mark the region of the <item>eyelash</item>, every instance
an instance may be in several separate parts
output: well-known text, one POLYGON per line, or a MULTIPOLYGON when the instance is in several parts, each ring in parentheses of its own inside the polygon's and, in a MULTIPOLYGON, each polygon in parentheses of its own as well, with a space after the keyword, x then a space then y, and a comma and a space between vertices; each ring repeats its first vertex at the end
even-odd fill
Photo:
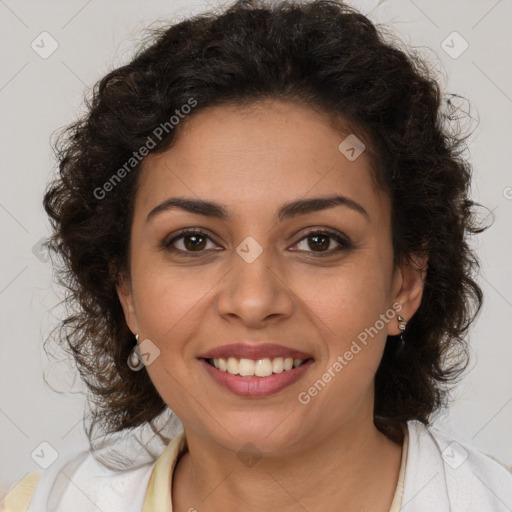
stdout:
MULTIPOLYGON (((323 229, 325 230, 313 230, 306 233, 295 245, 314 236, 324 235, 331 238, 340 245, 338 248, 332 249, 324 252, 306 251, 296 250, 299 252, 305 252, 309 253, 314 257, 326 257, 343 250, 351 249, 352 245, 349 239, 339 233, 323 229)), ((186 251, 173 247, 173 243, 189 235, 195 235, 206 238, 213 242, 210 236, 201 230, 192 229, 188 229, 180 232, 179 234, 168 241, 164 240, 161 245, 161 249, 175 253, 179 253, 185 257, 197 257, 202 255, 207 250, 193 251, 186 251)))

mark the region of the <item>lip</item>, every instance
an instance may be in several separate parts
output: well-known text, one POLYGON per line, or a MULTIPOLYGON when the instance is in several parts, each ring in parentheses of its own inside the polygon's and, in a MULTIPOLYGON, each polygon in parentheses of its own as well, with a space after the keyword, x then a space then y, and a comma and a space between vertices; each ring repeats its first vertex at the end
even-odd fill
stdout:
POLYGON ((237 375, 233 375, 218 369, 211 365, 204 359, 199 359, 200 363, 215 382, 238 396, 247 397, 265 397, 277 393, 290 386, 302 378, 314 361, 309 357, 304 363, 295 369, 282 371, 281 373, 275 374, 265 377, 244 377, 237 375))
POLYGON ((314 359, 312 355, 305 353, 301 351, 273 343, 260 343, 256 344, 240 343, 235 343, 216 347, 198 356, 198 359, 226 358, 233 357, 240 359, 244 358, 256 360, 265 358, 290 357, 294 359, 314 359))

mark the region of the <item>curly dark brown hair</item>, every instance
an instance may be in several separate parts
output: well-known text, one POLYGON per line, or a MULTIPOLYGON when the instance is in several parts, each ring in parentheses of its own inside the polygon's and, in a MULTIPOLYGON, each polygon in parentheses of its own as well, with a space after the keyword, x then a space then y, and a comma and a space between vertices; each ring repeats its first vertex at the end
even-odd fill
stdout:
POLYGON ((467 329, 481 307, 483 293, 473 278, 479 263, 468 244, 468 236, 481 231, 476 222, 474 202, 469 199, 471 166, 463 156, 466 136, 453 127, 455 107, 443 97, 437 79, 421 57, 412 50, 405 50, 395 38, 352 8, 334 0, 319 0, 304 3, 284 2, 270 6, 260 1, 239 1, 221 12, 207 12, 156 31, 129 63, 108 73, 94 87, 85 116, 62 132, 55 145, 60 170, 45 192, 44 204, 54 230, 49 246, 60 256, 56 269, 59 282, 66 287, 69 314, 58 327, 59 339, 74 358, 81 376, 89 389, 92 411, 89 440, 95 427, 108 434, 149 423, 167 408, 145 371, 133 372, 126 363, 135 340, 127 325, 115 288, 121 276, 129 276, 130 232, 141 157, 137 151, 152 139, 151 154, 169 149, 186 120, 171 127, 169 119, 180 114, 184 105, 195 105, 189 117, 210 106, 225 104, 247 105, 259 100, 278 99, 308 105, 364 135, 377 182, 392 198, 392 237, 396 265, 418 255, 429 256, 421 306, 408 324, 404 348, 390 335, 375 380, 374 424, 391 439, 400 440, 404 423, 412 418, 427 424, 447 403, 451 384, 457 381, 468 363, 467 329))

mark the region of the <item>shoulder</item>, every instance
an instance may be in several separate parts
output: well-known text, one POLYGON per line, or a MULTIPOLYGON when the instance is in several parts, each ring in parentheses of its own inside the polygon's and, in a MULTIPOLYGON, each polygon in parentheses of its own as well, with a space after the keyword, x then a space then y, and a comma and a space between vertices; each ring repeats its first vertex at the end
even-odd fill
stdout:
POLYGON ((470 444, 456 440, 452 435, 434 427, 429 427, 418 421, 408 421, 409 442, 403 506, 409 501, 415 503, 412 508, 419 511, 428 510, 429 512, 447 510, 455 512, 472 509, 482 512, 490 511, 495 512, 512 510, 512 472, 497 460, 483 453, 470 444))
POLYGON ((181 423, 169 409, 152 423, 97 438, 88 449, 78 448, 69 448, 61 452, 56 461, 48 468, 41 472, 31 474, 16 483, 0 505, 0 511, 31 512, 89 512, 122 510, 124 512, 141 512, 149 482, 157 461, 173 439, 179 437, 181 423), (7 498, 14 507, 6 508, 7 498))
POLYGON ((63 455, 49 468, 40 473, 26 477, 16 484, 11 493, 15 492, 10 499, 12 504, 16 500, 16 508, 5 508, 13 512, 46 512, 50 510, 57 512, 90 512, 100 510, 121 510, 128 512, 141 510, 147 487, 154 463, 147 462, 136 467, 117 469, 107 466, 96 458, 90 450, 63 455))

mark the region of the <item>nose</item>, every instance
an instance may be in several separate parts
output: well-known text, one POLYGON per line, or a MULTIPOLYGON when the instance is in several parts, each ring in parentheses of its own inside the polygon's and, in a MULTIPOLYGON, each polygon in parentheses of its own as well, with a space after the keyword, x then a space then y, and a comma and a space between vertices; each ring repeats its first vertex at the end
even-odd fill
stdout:
POLYGON ((270 322, 274 323, 289 317, 293 311, 294 305, 293 292, 287 285, 284 272, 280 271, 280 265, 273 251, 265 248, 254 260, 250 256, 250 251, 256 248, 249 246, 248 258, 242 251, 233 253, 233 262, 231 270, 222 281, 222 287, 218 297, 217 305, 219 314, 226 319, 235 320, 253 328, 261 328, 270 322))

